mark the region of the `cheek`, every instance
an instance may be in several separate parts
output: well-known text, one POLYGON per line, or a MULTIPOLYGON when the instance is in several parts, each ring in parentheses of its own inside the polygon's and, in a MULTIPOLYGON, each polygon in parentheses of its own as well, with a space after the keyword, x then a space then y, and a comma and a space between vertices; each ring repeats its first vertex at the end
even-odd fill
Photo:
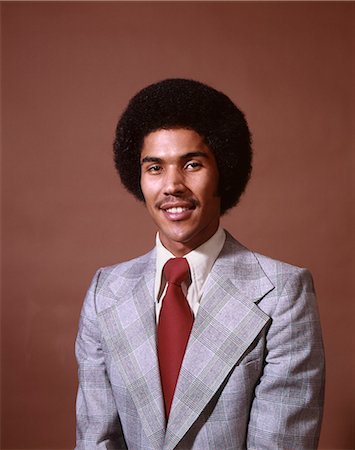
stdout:
POLYGON ((199 186, 200 197, 205 203, 216 202, 217 198, 219 197, 218 188, 218 182, 217 178, 212 175, 208 180, 207 178, 203 184, 199 186))
POLYGON ((220 211, 221 199, 218 190, 218 185, 215 183, 210 183, 208 187, 204 193, 202 198, 201 199, 204 205, 204 210, 206 215, 211 216, 220 215, 220 211))
POLYGON ((154 193, 154 186, 152 182, 148 182, 145 177, 141 177, 141 181, 140 184, 143 195, 146 202, 147 202, 153 197, 154 193))

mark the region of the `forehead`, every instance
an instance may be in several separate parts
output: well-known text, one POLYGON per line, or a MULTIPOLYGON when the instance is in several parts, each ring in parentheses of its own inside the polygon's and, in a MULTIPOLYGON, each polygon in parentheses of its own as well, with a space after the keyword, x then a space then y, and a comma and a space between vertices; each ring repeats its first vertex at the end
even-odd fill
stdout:
POLYGON ((209 148, 204 141, 203 137, 193 130, 181 128, 176 128, 172 129, 162 129, 152 132, 145 136, 141 152, 141 157, 150 156, 168 157, 173 156, 179 157, 185 154, 202 150, 209 155, 213 155, 212 151, 209 148))

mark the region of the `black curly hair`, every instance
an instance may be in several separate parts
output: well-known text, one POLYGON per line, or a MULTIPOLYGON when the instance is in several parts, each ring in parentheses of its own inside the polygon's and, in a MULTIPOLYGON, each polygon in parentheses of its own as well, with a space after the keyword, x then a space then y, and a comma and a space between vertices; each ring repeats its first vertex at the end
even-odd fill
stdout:
POLYGON ((221 199, 221 215, 237 204, 245 189, 251 173, 252 163, 251 135, 244 115, 226 95, 198 81, 177 78, 164 80, 150 85, 140 91, 130 100, 117 125, 114 146, 114 156, 115 166, 126 189, 138 199, 144 201, 144 197, 140 185, 141 168, 140 163, 140 155, 144 137, 150 133, 162 129, 184 128, 194 130, 203 137, 206 144, 212 151, 215 156, 220 176, 218 193, 221 199))

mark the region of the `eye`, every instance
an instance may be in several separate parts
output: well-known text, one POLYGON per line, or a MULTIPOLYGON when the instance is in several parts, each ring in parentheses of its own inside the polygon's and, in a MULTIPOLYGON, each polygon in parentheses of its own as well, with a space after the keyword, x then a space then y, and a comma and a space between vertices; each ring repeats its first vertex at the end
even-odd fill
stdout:
POLYGON ((162 168, 160 165, 157 164, 153 164, 155 165, 150 166, 147 168, 147 172, 154 174, 161 172, 162 168))
POLYGON ((189 161, 185 166, 186 169, 191 171, 198 170, 203 165, 200 162, 196 161, 189 161))

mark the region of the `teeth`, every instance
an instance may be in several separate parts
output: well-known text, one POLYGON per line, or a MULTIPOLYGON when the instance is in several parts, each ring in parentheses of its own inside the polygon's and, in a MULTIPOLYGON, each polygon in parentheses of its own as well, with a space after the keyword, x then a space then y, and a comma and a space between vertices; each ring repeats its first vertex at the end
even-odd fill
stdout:
POLYGON ((187 210, 189 208, 176 207, 172 207, 174 208, 170 208, 166 210, 169 213, 182 213, 182 212, 187 210))

